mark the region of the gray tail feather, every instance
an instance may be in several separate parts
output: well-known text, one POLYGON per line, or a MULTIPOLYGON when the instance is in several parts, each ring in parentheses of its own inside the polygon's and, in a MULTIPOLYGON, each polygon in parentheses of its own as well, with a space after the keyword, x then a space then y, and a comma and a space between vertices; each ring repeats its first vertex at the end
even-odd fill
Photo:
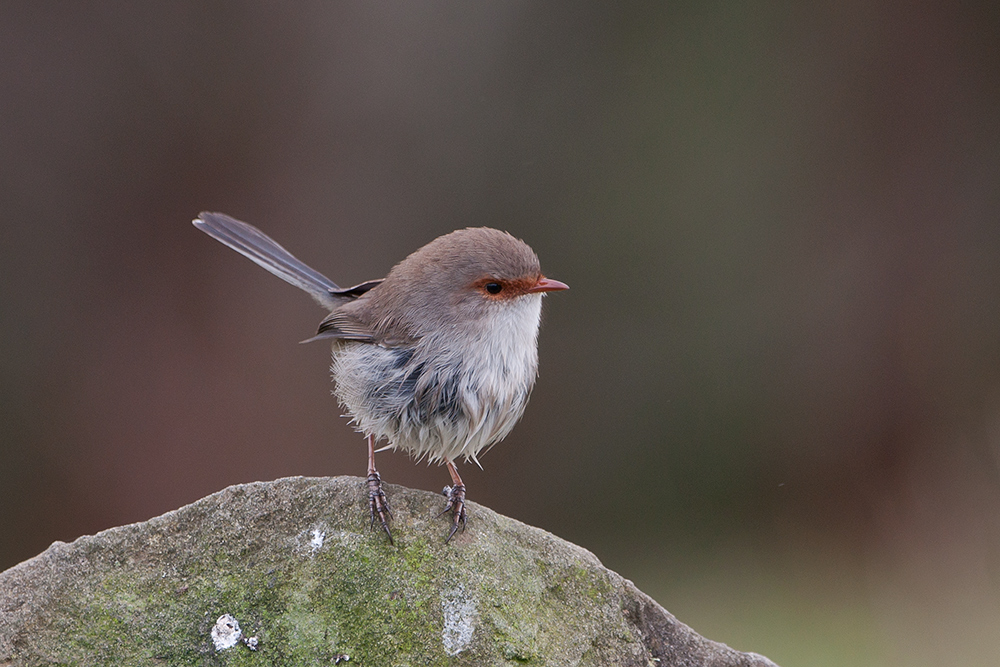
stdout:
POLYGON ((221 213, 203 212, 192 222, 196 227, 222 243, 242 254, 260 266, 289 283, 307 292, 321 305, 327 308, 331 308, 344 301, 343 297, 335 294, 342 289, 331 280, 300 261, 276 242, 253 226, 221 213))

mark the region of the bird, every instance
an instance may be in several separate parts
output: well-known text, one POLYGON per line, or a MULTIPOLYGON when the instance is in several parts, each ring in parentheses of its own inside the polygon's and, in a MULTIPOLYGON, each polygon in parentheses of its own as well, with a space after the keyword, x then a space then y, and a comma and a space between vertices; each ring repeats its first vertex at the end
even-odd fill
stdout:
POLYGON ((334 393, 356 431, 363 435, 368 449, 367 488, 371 530, 379 523, 392 545, 391 509, 375 464, 375 453, 388 449, 405 451, 415 458, 446 465, 452 483, 444 487, 445 508, 438 516, 452 513, 446 544, 467 524, 466 489, 455 462, 461 459, 479 464, 478 456, 508 435, 523 414, 537 376, 538 360, 537 344, 543 295, 569 288, 566 284, 543 275, 537 255, 526 243, 503 231, 480 226, 460 229, 434 239, 395 265, 385 277, 344 288, 299 260, 256 227, 221 213, 201 212, 193 225, 309 295, 328 311, 314 336, 302 342, 332 340, 332 373, 334 393))

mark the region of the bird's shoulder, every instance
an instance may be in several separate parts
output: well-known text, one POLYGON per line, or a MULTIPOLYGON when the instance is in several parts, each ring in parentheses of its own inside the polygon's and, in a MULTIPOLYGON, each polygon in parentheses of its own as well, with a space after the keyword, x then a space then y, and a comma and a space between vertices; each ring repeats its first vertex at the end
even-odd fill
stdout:
POLYGON ((371 300, 366 298, 367 294, 359 298, 351 301, 333 310, 320 324, 315 338, 325 338, 365 342, 387 347, 404 347, 416 343, 418 337, 409 331, 409 328, 380 315, 379 310, 371 300))

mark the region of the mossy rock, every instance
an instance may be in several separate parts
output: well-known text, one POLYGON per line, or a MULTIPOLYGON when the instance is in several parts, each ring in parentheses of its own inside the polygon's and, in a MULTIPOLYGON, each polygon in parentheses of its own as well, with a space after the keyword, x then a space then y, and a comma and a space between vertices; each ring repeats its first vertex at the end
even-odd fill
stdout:
POLYGON ((288 666, 579 665, 583 666, 774 665, 760 655, 740 653, 699 636, 584 549, 469 502, 470 526, 445 545, 448 518, 437 518, 443 499, 436 494, 387 485, 394 516, 392 545, 379 531, 369 531, 366 487, 362 478, 295 478, 234 486, 160 517, 81 538, 70 544, 57 542, 40 555, 0 574, 0 665, 277 665, 288 666))

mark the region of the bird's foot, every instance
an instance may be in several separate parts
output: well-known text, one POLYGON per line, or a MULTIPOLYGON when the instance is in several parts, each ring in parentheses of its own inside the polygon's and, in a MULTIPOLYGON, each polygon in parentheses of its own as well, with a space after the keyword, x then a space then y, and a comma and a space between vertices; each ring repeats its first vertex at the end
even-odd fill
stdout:
POLYGON ((379 474, 373 471, 367 476, 367 484, 369 496, 369 503, 371 519, 370 529, 374 529, 376 520, 379 521, 391 544, 393 544, 392 538, 388 523, 392 518, 392 514, 387 501, 385 494, 382 489, 382 483, 379 474))
POLYGON ((466 514, 465 505, 466 489, 464 484, 456 484, 453 486, 445 486, 442 492, 447 499, 447 503, 445 509, 437 516, 441 516, 451 511, 453 518, 453 524, 446 540, 447 544, 461 527, 464 533, 466 522, 466 514))

